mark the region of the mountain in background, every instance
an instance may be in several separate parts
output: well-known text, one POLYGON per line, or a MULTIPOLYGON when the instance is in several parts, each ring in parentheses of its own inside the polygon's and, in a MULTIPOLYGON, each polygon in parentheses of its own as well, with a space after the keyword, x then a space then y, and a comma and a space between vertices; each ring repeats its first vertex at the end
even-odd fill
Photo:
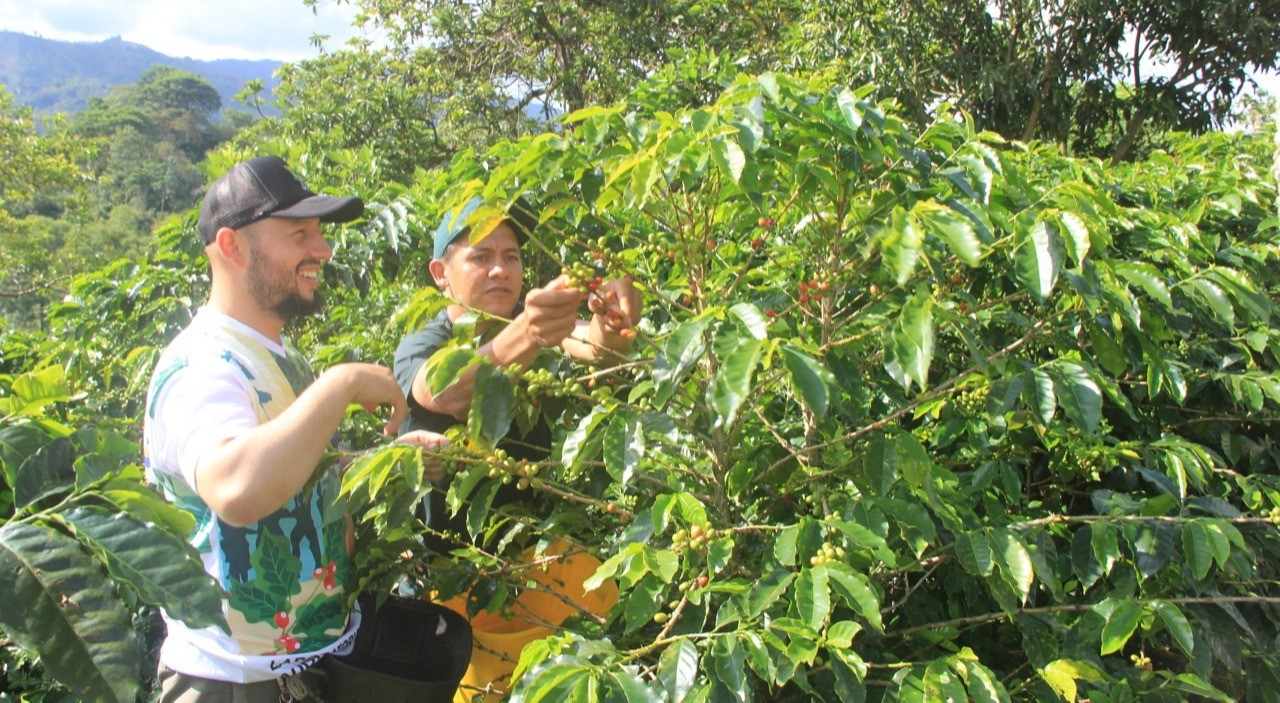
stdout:
POLYGON ((282 62, 265 60, 226 60, 205 61, 167 56, 142 45, 127 42, 115 37, 99 42, 71 42, 48 39, 7 31, 0 31, 0 81, 16 101, 31 106, 38 114, 67 113, 83 110, 90 98, 105 96, 112 87, 135 83, 142 73, 155 64, 168 65, 197 74, 213 85, 222 98, 224 109, 234 107, 233 98, 249 80, 263 79, 268 92, 273 91, 278 83, 273 74, 282 62))

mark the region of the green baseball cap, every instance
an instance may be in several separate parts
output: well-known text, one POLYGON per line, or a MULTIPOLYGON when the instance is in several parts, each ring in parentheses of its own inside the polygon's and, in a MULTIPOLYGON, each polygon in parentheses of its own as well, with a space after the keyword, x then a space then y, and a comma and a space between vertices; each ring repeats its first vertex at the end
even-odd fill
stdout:
MULTIPOLYGON (((464 203, 460 209, 446 211, 434 235, 434 259, 442 259, 448 246, 460 236, 469 232, 467 221, 485 202, 480 196, 473 196, 464 203)), ((528 204, 523 198, 518 198, 507 211, 505 220, 512 228, 520 245, 525 242, 537 223, 537 218, 528 204)))

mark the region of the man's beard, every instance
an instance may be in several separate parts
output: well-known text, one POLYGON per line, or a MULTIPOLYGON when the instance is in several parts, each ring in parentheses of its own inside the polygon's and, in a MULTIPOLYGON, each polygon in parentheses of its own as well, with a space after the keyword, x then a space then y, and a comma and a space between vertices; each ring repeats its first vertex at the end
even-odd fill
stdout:
MULTIPOLYGON (((255 301, 263 308, 271 311, 284 322, 317 313, 323 308, 324 298, 317 289, 310 299, 304 298, 297 290, 295 282, 296 272, 287 278, 274 271, 267 259, 256 251, 249 262, 246 279, 249 290, 255 301)), ((306 264, 317 264, 322 262, 302 262, 306 264)))

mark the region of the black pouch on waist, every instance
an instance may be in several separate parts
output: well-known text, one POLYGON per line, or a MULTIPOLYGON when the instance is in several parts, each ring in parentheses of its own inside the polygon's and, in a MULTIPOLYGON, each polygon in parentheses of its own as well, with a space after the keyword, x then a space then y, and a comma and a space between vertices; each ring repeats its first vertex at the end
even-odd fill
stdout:
POLYGON ((440 703, 450 703, 470 661, 472 646, 471 626, 463 616, 438 604, 390 595, 375 612, 376 596, 361 595, 362 621, 351 654, 344 657, 325 657, 328 676, 328 702, 353 703, 358 701, 440 703))

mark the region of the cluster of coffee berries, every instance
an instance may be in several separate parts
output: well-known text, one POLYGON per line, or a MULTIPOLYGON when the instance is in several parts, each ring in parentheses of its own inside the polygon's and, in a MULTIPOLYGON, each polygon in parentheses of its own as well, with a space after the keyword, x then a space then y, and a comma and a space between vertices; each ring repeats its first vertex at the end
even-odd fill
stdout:
POLYGON ((508 367, 508 372, 511 377, 518 382, 522 382, 526 393, 531 396, 539 396, 562 397, 568 395, 580 395, 586 392, 582 384, 572 378, 561 378, 548 368, 526 369, 515 367, 508 367))
POLYGON ((522 459, 515 475, 519 477, 516 482, 517 488, 521 490, 532 488, 536 490, 542 488, 542 481, 538 476, 541 470, 539 464, 535 463, 531 463, 524 459, 522 459))
POLYGON ((567 277, 567 284, 571 287, 576 287, 582 295, 586 295, 599 289, 602 284, 603 280, 595 269, 583 262, 575 262, 562 269, 562 275, 567 277))
POLYGON ((710 581, 710 576, 704 572, 690 579, 683 581, 678 584, 678 590, 683 593, 696 588, 706 588, 710 581))
POLYGON ((1082 446, 1077 445, 1065 451, 1053 452, 1048 461, 1048 467, 1056 476, 1073 478, 1080 477, 1087 477, 1093 480, 1099 480, 1103 473, 1115 467, 1117 460, 1107 449, 1100 445, 1082 446))
POLYGON ((953 402, 968 415, 980 415, 985 412, 986 402, 988 391, 987 387, 971 386, 955 394, 953 402))
POLYGON ((536 489, 541 487, 542 483, 538 476, 541 470, 539 464, 530 462, 526 459, 514 460, 503 448, 495 448, 489 458, 488 463, 488 477, 500 480, 504 486, 515 482, 518 489, 522 490, 532 487, 536 489))
POLYGON ((843 559, 847 554, 843 547, 836 546, 829 542, 824 542, 818 553, 811 557, 809 561, 811 566, 817 566, 831 561, 843 559))
POLYGON ((695 524, 686 529, 680 529, 673 536, 673 548, 679 551, 688 549, 706 556, 710 542, 718 537, 720 533, 712 527, 711 522, 700 525, 695 524))
POLYGON ((619 336, 625 339, 634 339, 636 334, 617 307, 616 293, 612 290, 600 292, 605 280, 603 276, 609 257, 608 251, 596 251, 591 254, 601 272, 582 262, 575 262, 562 269, 562 275, 566 277, 568 285, 577 289, 582 296, 594 296, 605 303, 603 313, 619 336))
POLYGON ((466 434, 462 433, 451 437, 451 442, 438 450, 436 450, 446 471, 451 474, 464 470, 467 466, 489 461, 489 453, 487 448, 466 434))
POLYGON ((508 485, 514 481, 518 490, 525 490, 531 487, 536 490, 542 488, 542 480, 538 477, 541 471, 540 465, 536 463, 531 463, 526 459, 522 459, 514 466, 503 451, 503 464, 495 466, 491 466, 489 474, 490 478, 499 478, 504 485, 508 485))
POLYGON ((815 279, 808 282, 801 281, 797 287, 799 295, 799 300, 801 304, 807 304, 811 299, 816 300, 822 298, 829 288, 829 282, 822 280, 815 279))

